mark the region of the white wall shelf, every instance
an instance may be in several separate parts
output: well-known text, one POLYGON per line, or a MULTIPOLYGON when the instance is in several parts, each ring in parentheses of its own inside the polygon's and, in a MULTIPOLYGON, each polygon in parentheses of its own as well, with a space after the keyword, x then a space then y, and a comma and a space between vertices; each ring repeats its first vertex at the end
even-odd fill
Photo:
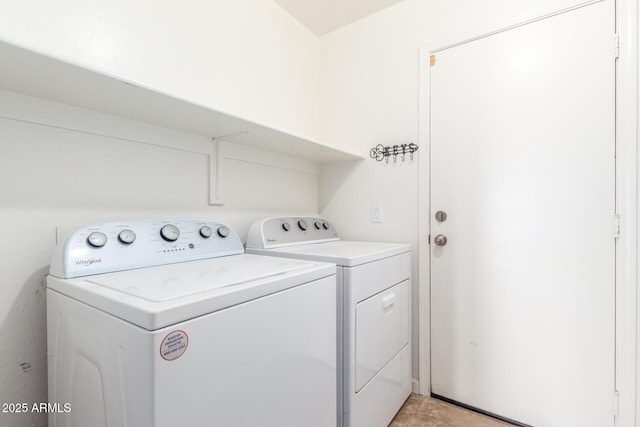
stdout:
POLYGON ((319 141, 219 111, 196 102, 189 101, 155 88, 151 88, 87 66, 67 62, 7 43, 0 41, 0 88, 11 91, 156 125, 214 138, 237 135, 227 139, 231 142, 320 163, 364 159, 361 155, 339 149, 319 141))

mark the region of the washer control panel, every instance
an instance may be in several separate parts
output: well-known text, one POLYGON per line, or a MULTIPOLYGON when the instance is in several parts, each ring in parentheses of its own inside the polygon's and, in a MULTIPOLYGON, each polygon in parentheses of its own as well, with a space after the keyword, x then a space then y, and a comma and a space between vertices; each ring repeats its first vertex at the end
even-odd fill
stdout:
POLYGON ((247 248, 258 249, 264 249, 323 242, 339 240, 339 237, 333 226, 325 219, 313 217, 275 217, 259 221, 255 223, 251 226, 247 240, 247 248))
POLYGON ((174 221, 129 221, 106 223, 88 226, 73 232, 64 242, 56 247, 50 269, 50 275, 62 278, 70 278, 159 265, 239 254, 245 253, 237 233, 224 224, 208 221, 184 220, 174 221))

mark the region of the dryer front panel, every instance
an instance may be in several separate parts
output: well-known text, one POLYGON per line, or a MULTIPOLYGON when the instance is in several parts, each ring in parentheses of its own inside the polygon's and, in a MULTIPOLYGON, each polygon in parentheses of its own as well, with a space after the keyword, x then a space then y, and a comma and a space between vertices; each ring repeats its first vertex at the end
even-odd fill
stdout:
POLYGON ((356 309, 356 349, 355 354, 356 366, 355 391, 357 392, 381 370, 409 341, 409 320, 410 300, 409 279, 400 283, 357 304, 356 309))

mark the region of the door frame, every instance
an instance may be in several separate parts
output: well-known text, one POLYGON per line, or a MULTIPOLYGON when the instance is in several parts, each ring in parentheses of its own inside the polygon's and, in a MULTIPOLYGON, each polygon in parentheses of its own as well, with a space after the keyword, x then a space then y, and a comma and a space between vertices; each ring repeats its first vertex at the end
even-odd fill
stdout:
MULTIPOLYGON (((616 376, 615 380, 617 396, 612 396, 612 411, 617 412, 616 427, 640 427, 640 395, 638 379, 640 364, 638 345, 640 341, 640 294, 638 290, 638 266, 640 262, 640 253, 638 249, 638 190, 640 186, 638 168, 638 124, 640 120, 638 105, 638 6, 636 0, 616 0, 616 30, 619 40, 619 54, 616 71, 616 184, 617 212, 620 216, 620 235, 616 243, 616 376)), ((419 313, 418 320, 419 382, 417 391, 424 395, 430 395, 430 246, 428 241, 430 223, 430 56, 442 50, 495 34, 522 25, 602 1, 593 0, 580 3, 570 8, 541 10, 536 16, 517 19, 508 24, 467 39, 442 45, 435 48, 421 47, 419 61, 419 143, 423 148, 419 154, 419 188, 418 301, 419 313)), ((616 46, 612 34, 612 50, 616 46)))

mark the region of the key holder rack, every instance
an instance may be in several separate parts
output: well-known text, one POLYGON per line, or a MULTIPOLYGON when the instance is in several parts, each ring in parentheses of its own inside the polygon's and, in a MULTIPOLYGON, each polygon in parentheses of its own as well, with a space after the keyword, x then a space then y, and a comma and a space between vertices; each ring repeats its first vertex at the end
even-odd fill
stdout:
POLYGON ((389 158, 393 155, 393 162, 396 163, 398 156, 401 156, 401 160, 404 162, 408 153, 410 161, 414 160, 413 159, 413 153, 418 150, 419 147, 413 143, 408 143, 410 144, 405 144, 389 146, 384 146, 380 144, 370 150, 370 157, 380 162, 384 159, 387 164, 389 163, 389 158))

